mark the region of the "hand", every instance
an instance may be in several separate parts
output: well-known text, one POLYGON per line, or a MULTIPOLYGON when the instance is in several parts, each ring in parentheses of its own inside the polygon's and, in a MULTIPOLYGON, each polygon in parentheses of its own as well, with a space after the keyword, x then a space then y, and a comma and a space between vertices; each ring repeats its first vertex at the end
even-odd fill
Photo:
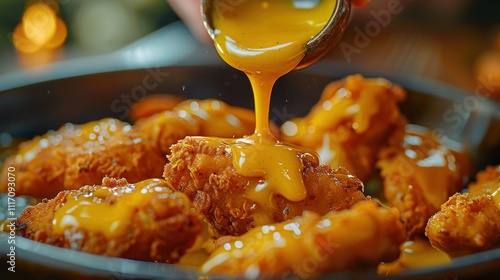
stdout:
POLYGON ((184 22, 196 37, 196 38, 204 43, 213 44, 213 42, 203 24, 201 13, 201 0, 166 0, 167 2, 172 8, 176 13, 184 22))

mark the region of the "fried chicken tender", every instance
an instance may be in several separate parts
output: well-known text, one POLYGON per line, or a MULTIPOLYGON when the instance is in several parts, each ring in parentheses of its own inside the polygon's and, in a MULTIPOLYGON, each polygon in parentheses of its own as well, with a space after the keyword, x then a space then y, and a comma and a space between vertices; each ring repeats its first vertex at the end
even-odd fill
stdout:
MULTIPOLYGON (((50 131, 46 134, 20 144, 18 152, 7 159, 3 166, 2 174, 6 174, 8 167, 16 167, 16 195, 28 195, 40 198, 52 198, 60 191, 66 189, 72 189, 88 184, 99 184, 104 176, 117 177, 123 177, 132 182, 161 176, 163 166, 166 162, 166 158, 145 136, 138 132, 130 124, 109 118, 78 125, 68 123, 56 131, 50 131)), ((0 179, 0 191, 5 192, 7 188, 6 175, 0 179)))
POLYGON ((402 142, 405 126, 407 121, 398 108, 398 103, 404 100, 406 95, 403 89, 383 79, 365 79, 360 75, 351 75, 342 80, 331 83, 326 86, 319 101, 312 109, 308 115, 302 118, 293 119, 283 124, 281 128, 282 139, 287 142, 316 150, 319 154, 322 163, 327 163, 334 167, 343 166, 355 174, 362 180, 367 180, 374 171, 378 153, 380 148, 389 145, 398 145, 402 142))
POLYGON ((464 188, 464 183, 468 180, 471 170, 471 162, 467 155, 459 149, 453 149, 443 144, 426 128, 414 125, 408 125, 403 145, 385 148, 381 151, 380 159, 377 164, 381 169, 381 175, 384 180, 384 195, 388 205, 398 209, 410 237, 424 232, 427 220, 440 209, 442 203, 446 202, 449 197, 464 188))
POLYGON ((461 256, 486 250, 500 246, 500 166, 489 167, 484 171, 478 173, 476 183, 470 184, 468 193, 454 195, 440 208, 442 210, 429 219, 425 232, 431 243, 435 247, 447 253, 452 256, 461 256))
POLYGON ((254 112, 250 110, 229 105, 219 100, 214 99, 200 100, 191 99, 180 103, 170 110, 159 113, 147 118, 139 119, 135 124, 138 130, 143 133, 158 146, 161 151, 166 154, 170 154, 170 146, 180 140, 187 136, 207 136, 231 138, 234 137, 241 137, 252 134, 255 124, 254 112))
POLYGON ((94 254, 139 260, 175 263, 193 243, 203 227, 201 215, 195 211, 192 204, 184 194, 176 191, 166 182, 160 179, 150 179, 134 184, 130 184, 124 179, 114 179, 106 177, 102 181, 102 186, 96 185, 92 186, 88 185, 76 190, 60 192, 55 198, 26 208, 17 220, 18 234, 29 239, 44 243, 94 254))
POLYGON ((188 137, 171 147, 172 153, 168 156, 169 162, 165 167, 164 178, 179 190, 185 193, 205 216, 206 221, 211 224, 216 232, 221 235, 241 235, 257 225, 265 224, 269 220, 273 222, 281 222, 302 214, 306 210, 314 211, 322 215, 330 211, 350 208, 355 203, 367 199, 364 195, 362 182, 343 168, 333 170, 327 165, 316 166, 312 163, 305 160, 301 171, 303 182, 307 191, 307 198, 301 201, 290 201, 278 194, 272 194, 269 200, 272 206, 265 209, 245 196, 246 189, 254 187, 259 183, 263 181, 263 177, 246 177, 238 174, 233 164, 233 157, 229 144, 216 146, 211 145, 203 138, 188 137))
POLYGON ((399 212, 392 208, 385 208, 372 201, 364 201, 356 204, 350 209, 337 212, 333 211, 323 216, 307 211, 303 215, 282 223, 257 227, 238 237, 224 238, 224 242, 201 267, 201 272, 234 277, 283 279, 293 274, 301 278, 308 278, 316 276, 322 273, 334 272, 368 266, 374 267, 383 261, 391 261, 397 258, 400 252, 399 248, 406 238, 404 228, 399 219, 399 212))

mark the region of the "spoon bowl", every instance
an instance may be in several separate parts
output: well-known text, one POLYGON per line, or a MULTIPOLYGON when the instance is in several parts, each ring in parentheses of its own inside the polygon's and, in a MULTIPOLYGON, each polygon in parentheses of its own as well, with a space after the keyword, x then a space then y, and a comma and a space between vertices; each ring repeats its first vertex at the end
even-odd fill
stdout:
MULTIPOLYGON (((344 32, 349 20, 351 5, 351 0, 336 0, 336 6, 330 18, 322 30, 307 42, 305 55, 294 69, 297 70, 310 66, 334 48, 339 42, 344 32)), ((202 0, 201 5, 202 18, 205 26, 211 38, 214 40, 216 33, 213 24, 213 5, 216 0, 202 0)), ((246 0, 240 0, 238 1, 227 1, 233 3, 220 3, 225 5, 227 9, 237 9, 240 2, 246 0)), ((317 0, 302 0, 301 2, 313 1, 317 2, 317 0)))

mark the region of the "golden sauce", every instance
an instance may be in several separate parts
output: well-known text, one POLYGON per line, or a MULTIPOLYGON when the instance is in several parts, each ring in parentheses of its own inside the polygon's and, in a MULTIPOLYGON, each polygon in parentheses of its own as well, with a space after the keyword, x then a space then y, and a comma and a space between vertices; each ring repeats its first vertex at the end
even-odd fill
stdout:
MULTIPOLYGON (((258 77, 262 77, 270 83, 264 83, 272 88, 273 78, 277 78, 292 70, 302 59, 306 50, 306 43, 313 37, 321 31, 331 17, 336 6, 336 0, 324 0, 311 7, 307 7, 300 3, 305 1, 279 0, 263 0, 241 1, 234 8, 224 10, 218 9, 224 0, 213 2, 213 24, 215 31, 215 46, 221 57, 231 66, 248 74, 254 74, 258 77)), ((258 78, 260 82, 264 82, 262 78, 258 78)))
POLYGON ((403 272, 404 270, 411 269, 427 268, 429 267, 445 265, 451 263, 451 258, 445 253, 433 248, 427 240, 421 238, 417 238, 414 240, 405 242, 401 247, 401 254, 398 260, 391 263, 383 263, 378 266, 378 275, 391 275, 403 272))
POLYGON ((313 212, 305 211, 300 217, 280 223, 256 227, 241 236, 233 237, 225 237, 218 240, 221 246, 215 250, 207 261, 200 269, 204 273, 223 273, 229 276, 253 279, 277 279, 284 275, 293 273, 299 279, 309 279, 321 273, 344 271, 350 268, 355 268, 359 265, 376 265, 380 259, 394 259, 398 256, 397 251, 398 247, 405 239, 405 234, 402 226, 399 222, 399 213, 393 209, 380 208, 377 203, 370 201, 357 203, 352 209, 346 211, 332 212, 323 217, 313 212))
POLYGON ((76 196, 70 196, 63 206, 57 209, 53 221, 53 229, 56 234, 64 234, 65 230, 75 228, 84 229, 89 232, 99 232, 110 238, 116 237, 125 234, 132 221, 137 209, 142 208, 146 205, 150 204, 153 198, 163 193, 168 195, 172 193, 172 189, 166 181, 159 179, 150 179, 122 188, 110 188, 102 186, 97 188, 94 192, 87 194, 82 193, 76 196))
POLYGON ((249 177, 264 177, 265 181, 253 189, 249 190, 246 194, 251 200, 262 201, 270 197, 272 193, 279 193, 287 199, 291 201, 299 201, 306 198, 306 190, 303 184, 301 173, 302 163, 298 156, 302 154, 305 157, 310 161, 317 164, 316 158, 312 154, 306 153, 298 148, 282 144, 267 138, 260 138, 255 135, 235 141, 231 147, 233 156, 233 164, 239 174, 249 177))
POLYGON ((405 119, 401 114, 397 103, 402 101, 406 95, 402 88, 384 79, 365 78, 359 74, 347 76, 345 79, 330 83, 325 88, 319 101, 305 117, 290 119, 281 126, 282 140, 313 149, 319 154, 321 163, 333 166, 342 166, 354 173, 362 180, 367 180, 373 174, 379 148, 389 143, 395 143, 402 140, 402 130, 405 124, 405 119))
POLYGON ((444 145, 438 143, 428 135, 416 131, 408 133, 405 139, 405 144, 406 148, 405 155, 412 159, 416 159, 418 168, 415 169, 417 182, 423 189, 423 193, 427 201, 431 202, 436 209, 439 209, 441 205, 448 199, 449 195, 458 190, 450 190, 445 187, 450 185, 450 181, 461 184, 463 181, 459 174, 467 174, 462 170, 465 166, 465 159, 462 154, 444 145), (435 174, 441 174, 441 176, 435 176, 435 174), (440 189, 434 186, 442 186, 440 189))
POLYGON ((174 109, 180 117, 185 118, 193 117, 202 119, 204 121, 200 123, 201 135, 209 135, 217 137, 235 137, 234 134, 242 136, 251 134, 253 130, 255 123, 254 115, 252 111, 245 109, 231 106, 219 100, 213 99, 207 99, 205 100, 187 100, 177 105, 174 109))
MULTIPOLYGON (((270 133, 268 118, 271 94, 274 83, 280 77, 294 69, 305 55, 307 42, 323 28, 333 13, 336 6, 336 0, 322 1, 311 7, 302 7, 299 1, 276 0, 272 1, 244 1, 229 9, 220 9, 226 3, 222 1, 214 1, 212 9, 215 34, 214 40, 216 49, 224 61, 235 68, 244 72, 250 80, 254 94, 256 123, 254 135, 230 143, 234 165, 239 174, 250 177, 264 177, 264 182, 247 189, 246 196, 261 207, 261 214, 255 212, 257 225, 268 221, 264 212, 272 206, 271 194, 277 193, 292 201, 301 201, 307 196, 301 177, 302 158, 305 154, 313 162, 318 162, 316 154, 282 144, 270 133)), ((211 141, 227 142, 228 141, 212 139, 211 141)))

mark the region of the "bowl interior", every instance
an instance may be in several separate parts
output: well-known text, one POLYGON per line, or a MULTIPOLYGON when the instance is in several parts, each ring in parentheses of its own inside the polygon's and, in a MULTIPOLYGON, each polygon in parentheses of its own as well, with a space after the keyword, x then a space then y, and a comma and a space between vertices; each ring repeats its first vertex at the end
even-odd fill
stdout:
MULTIPOLYGON (((14 88, 0 92, 0 131, 9 133, 13 138, 28 138, 44 133, 50 129, 56 129, 66 122, 81 123, 105 117, 114 117, 126 121, 130 105, 151 94, 164 93, 181 95, 186 98, 218 98, 232 105, 253 108, 253 99, 249 82, 245 75, 225 65, 208 65, 204 66, 178 66, 110 72, 53 80, 14 88)), ((368 77, 383 77, 404 87, 408 93, 408 98, 401 106, 402 113, 407 116, 411 123, 425 126, 442 136, 460 143, 469 149, 477 168, 482 168, 488 164, 495 164, 500 154, 500 104, 437 82, 415 77, 387 75, 383 73, 361 73, 368 77)), ((336 64, 320 63, 312 67, 286 75, 278 80, 274 89, 270 111, 270 118, 279 125, 290 118, 305 115, 318 100, 326 84, 352 73, 359 73, 355 70, 340 70, 336 64)))

